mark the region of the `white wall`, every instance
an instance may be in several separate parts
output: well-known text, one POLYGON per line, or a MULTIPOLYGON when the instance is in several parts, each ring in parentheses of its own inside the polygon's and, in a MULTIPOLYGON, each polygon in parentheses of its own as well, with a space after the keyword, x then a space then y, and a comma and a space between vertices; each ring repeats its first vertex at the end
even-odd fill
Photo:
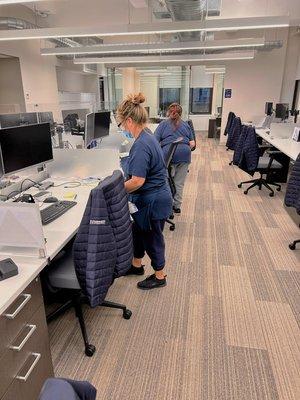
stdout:
POLYGON ((150 117, 152 117, 157 116, 158 108, 158 77, 156 76, 151 76, 153 77, 148 77, 147 80, 141 80, 140 86, 141 92, 145 94, 146 99, 145 106, 149 106, 150 108, 150 117))
POLYGON ((296 80, 299 80, 300 78, 300 55, 299 53, 298 64, 298 65, 296 73, 296 80))
MULTIPOLYGON (((264 116, 264 107, 266 101, 279 102, 282 88, 283 76, 285 64, 286 50, 286 45, 288 33, 288 29, 283 29, 278 34, 278 39, 283 39, 283 47, 278 49, 267 52, 258 52, 253 60, 243 60, 226 63, 226 72, 224 82, 224 89, 232 89, 232 98, 223 98, 223 114, 221 132, 224 132, 225 127, 229 111, 233 111, 237 115, 244 121, 255 120, 260 116, 264 116)), ((221 142, 226 142, 226 137, 221 134, 221 142)))
POLYGON ((284 103, 288 103, 291 107, 292 104, 295 85, 295 82, 297 78, 297 71, 298 63, 300 55, 300 36, 297 32, 295 27, 289 29, 289 32, 287 48, 285 60, 284 76, 283 79, 280 101, 284 103))
POLYGON ((59 67, 56 67, 57 79, 58 90, 61 91, 77 93, 97 93, 97 74, 85 74, 80 72, 74 71, 59 67))
POLYGON ((20 64, 18 58, 6 58, 0 59, 0 113, 4 113, 25 112, 25 103, 21 73, 20 64))
POLYGON ((53 111, 54 115, 54 119, 60 117, 60 113, 58 91, 56 75, 56 57, 42 57, 40 54, 40 45, 39 41, 31 40, 26 41, 16 42, 0 42, 0 53, 14 56, 19 58, 22 78, 23 90, 25 97, 25 101, 26 111, 53 111))

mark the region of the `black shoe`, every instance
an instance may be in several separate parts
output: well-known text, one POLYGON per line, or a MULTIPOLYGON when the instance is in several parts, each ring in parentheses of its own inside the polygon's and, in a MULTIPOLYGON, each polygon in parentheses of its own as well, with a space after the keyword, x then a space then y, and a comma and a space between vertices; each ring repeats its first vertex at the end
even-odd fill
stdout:
POLYGON ((134 267, 132 264, 130 268, 126 273, 126 275, 144 275, 145 272, 143 264, 141 267, 134 267))
POLYGON ((181 209, 179 208, 173 207, 174 213, 179 214, 181 213, 181 209))
POLYGON ((137 283, 137 287, 140 289, 145 290, 149 290, 160 287, 166 286, 166 278, 162 279, 157 279, 155 275, 156 274, 153 274, 149 276, 144 280, 137 283))

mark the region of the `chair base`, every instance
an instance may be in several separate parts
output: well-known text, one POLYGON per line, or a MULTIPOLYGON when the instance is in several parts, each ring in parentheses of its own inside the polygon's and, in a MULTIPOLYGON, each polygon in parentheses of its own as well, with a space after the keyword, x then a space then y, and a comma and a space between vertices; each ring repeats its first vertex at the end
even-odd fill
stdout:
POLYGON ((175 223, 171 221, 174 219, 174 214, 172 213, 168 219, 166 220, 166 224, 167 222, 170 226, 169 230, 170 229, 172 231, 174 231, 176 227, 175 223))
MULTIPOLYGON (((74 308, 76 317, 78 318, 83 339, 85 348, 85 353, 88 357, 92 357, 96 350, 95 346, 89 343, 86 327, 83 314, 82 308, 82 304, 86 301, 86 297, 81 294, 81 292, 77 292, 70 300, 63 304, 54 311, 47 316, 47 324, 71 308, 74 308)), ((123 318, 127 320, 131 318, 132 313, 125 305, 108 301, 103 301, 101 306, 109 308, 121 309, 123 312, 123 318)))
POLYGON ((296 244, 299 243, 300 243, 300 240, 297 240, 293 241, 293 242, 289 244, 289 248, 292 250, 295 250, 296 248, 296 244))
POLYGON ((248 191, 253 188, 253 187, 258 186, 260 191, 261 190, 263 185, 265 187, 270 191, 269 196, 272 197, 273 197, 275 193, 273 189, 272 189, 270 185, 272 185, 276 187, 277 189, 275 190, 280 191, 281 189, 281 185, 274 182, 269 182, 264 178, 262 177, 262 173, 260 177, 260 178, 242 182, 237 186, 240 188, 241 188, 243 184, 247 184, 250 183, 252 184, 244 191, 244 194, 248 194, 248 191))

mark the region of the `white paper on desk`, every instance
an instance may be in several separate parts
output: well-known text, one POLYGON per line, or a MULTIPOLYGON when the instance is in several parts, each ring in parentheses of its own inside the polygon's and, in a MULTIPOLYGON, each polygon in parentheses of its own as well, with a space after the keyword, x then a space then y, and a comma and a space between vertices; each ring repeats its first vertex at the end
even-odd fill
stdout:
POLYGON ((45 257, 45 242, 39 208, 37 204, 19 203, 5 203, 0 205, 0 247, 6 246, 16 248, 29 248, 38 249, 40 256, 45 257))
POLYGON ((300 139, 300 127, 295 127, 294 130, 292 137, 292 139, 298 142, 300 139))

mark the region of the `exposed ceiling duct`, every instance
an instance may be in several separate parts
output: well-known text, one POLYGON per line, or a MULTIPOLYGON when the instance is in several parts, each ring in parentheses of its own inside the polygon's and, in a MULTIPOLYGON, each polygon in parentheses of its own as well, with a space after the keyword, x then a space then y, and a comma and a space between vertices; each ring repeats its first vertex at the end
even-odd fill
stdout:
MULTIPOLYGON (((208 4, 208 0, 164 0, 164 3, 171 16, 172 20, 177 21, 186 21, 197 20, 202 21, 206 18, 207 14, 208 4)), ((184 41, 189 40, 205 40, 205 32, 182 32, 178 34, 180 40, 184 41)))
MULTIPOLYGON (((46 39, 50 42, 61 47, 77 47, 83 45, 95 45, 102 44, 104 41, 96 37, 85 37, 81 38, 76 38, 76 40, 72 38, 58 38, 46 39)), ((36 29, 40 28, 40 27, 32 23, 25 20, 19 18, 9 17, 0 17, 0 30, 15 30, 32 29, 36 29)))

